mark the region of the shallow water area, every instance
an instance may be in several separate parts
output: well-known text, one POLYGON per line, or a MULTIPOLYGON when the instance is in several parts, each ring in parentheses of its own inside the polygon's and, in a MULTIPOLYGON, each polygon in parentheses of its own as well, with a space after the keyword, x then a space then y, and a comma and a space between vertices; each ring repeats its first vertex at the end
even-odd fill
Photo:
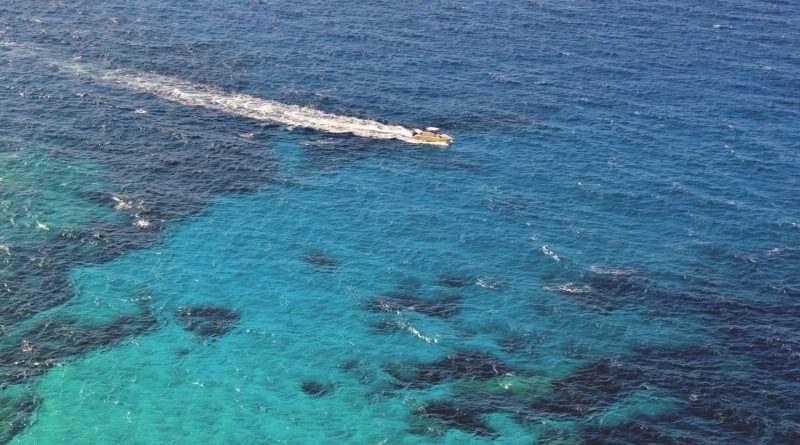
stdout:
POLYGON ((444 444, 737 443, 780 444, 800 442, 799 396, 800 224, 797 79, 800 75, 796 4, 754 1, 642 5, 635 3, 416 4, 402 10, 384 1, 359 5, 316 1, 294 5, 206 0, 186 6, 156 2, 34 3, 11 1, 0 5, 0 317, 0 443, 395 443, 444 444), (409 127, 439 126, 457 139, 445 150, 403 141, 409 127))

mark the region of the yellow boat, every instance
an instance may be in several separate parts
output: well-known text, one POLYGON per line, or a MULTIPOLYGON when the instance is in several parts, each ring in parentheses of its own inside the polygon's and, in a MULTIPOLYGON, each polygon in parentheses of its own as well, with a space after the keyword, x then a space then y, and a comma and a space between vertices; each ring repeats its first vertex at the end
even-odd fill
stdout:
POLYGON ((455 139, 453 137, 444 133, 441 133, 439 129, 434 127, 429 127, 424 130, 413 129, 413 138, 421 141, 435 144, 446 145, 453 141, 455 139))

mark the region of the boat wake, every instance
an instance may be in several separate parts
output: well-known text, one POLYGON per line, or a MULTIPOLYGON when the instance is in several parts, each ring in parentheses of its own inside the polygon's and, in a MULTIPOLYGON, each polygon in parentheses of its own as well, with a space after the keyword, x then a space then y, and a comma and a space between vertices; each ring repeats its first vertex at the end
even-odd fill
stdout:
MULTIPOLYGON (((413 130, 403 126, 386 124, 377 121, 327 113, 311 107, 288 104, 240 93, 226 92, 211 86, 198 84, 176 78, 150 73, 141 73, 124 70, 100 70, 78 61, 61 61, 56 58, 48 58, 49 64, 69 72, 96 80, 110 82, 137 91, 146 92, 161 98, 189 106, 196 106, 243 116, 258 120, 284 124, 290 127, 306 128, 329 133, 350 134, 361 137, 377 139, 393 139, 408 143, 446 146, 447 142, 428 141, 415 138, 413 130)), ((41 58, 42 51, 16 45, 11 42, 4 42, 6 47, 16 46, 14 55, 41 58)))
POLYGON ((409 143, 419 144, 446 145, 424 141, 414 138, 412 130, 402 126, 385 124, 375 121, 323 112, 311 107, 287 104, 239 93, 228 93, 212 87, 193 83, 179 79, 150 73, 132 73, 124 71, 110 71, 101 76, 103 80, 110 81, 134 90, 146 92, 165 99, 186 105, 195 106, 236 114, 258 120, 268 121, 287 125, 291 127, 301 127, 331 133, 347 133, 361 137, 379 139, 394 139, 409 143))

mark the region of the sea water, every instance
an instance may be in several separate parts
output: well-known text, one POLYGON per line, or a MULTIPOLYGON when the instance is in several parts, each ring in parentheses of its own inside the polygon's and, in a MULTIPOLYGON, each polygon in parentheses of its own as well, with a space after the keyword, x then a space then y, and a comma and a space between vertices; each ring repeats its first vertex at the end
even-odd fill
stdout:
POLYGON ((0 331, 0 441, 18 444, 79 443, 406 443, 569 443, 800 443, 800 327, 800 199, 798 6, 792 2, 578 2, 396 3, 204 1, 188 4, 156 2, 10 2, 0 4, 0 331), (448 149, 406 143, 406 130, 433 124, 457 138, 448 149), (402 136, 386 140, 375 128, 402 136))

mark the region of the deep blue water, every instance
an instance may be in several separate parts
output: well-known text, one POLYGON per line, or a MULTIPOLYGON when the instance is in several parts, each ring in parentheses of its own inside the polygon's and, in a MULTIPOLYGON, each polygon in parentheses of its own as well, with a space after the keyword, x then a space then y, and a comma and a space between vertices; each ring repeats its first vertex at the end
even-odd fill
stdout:
POLYGON ((0 9, 0 443, 219 443, 586 444, 605 443, 800 444, 800 4, 780 1, 644 2, 381 2, 157 1, 53 2, 5 0, 0 9), (252 119, 240 110, 194 106, 108 80, 108 73, 156 74, 233 93, 412 127, 439 126, 457 139, 446 149, 275 125, 252 119))

